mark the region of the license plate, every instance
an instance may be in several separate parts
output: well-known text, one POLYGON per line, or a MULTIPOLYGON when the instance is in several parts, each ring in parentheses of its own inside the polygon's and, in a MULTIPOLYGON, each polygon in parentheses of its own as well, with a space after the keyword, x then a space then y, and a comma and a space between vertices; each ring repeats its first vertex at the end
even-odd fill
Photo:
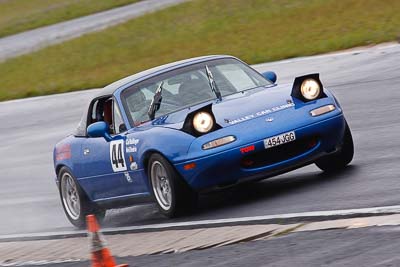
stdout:
POLYGON ((266 149, 284 144, 296 140, 295 132, 293 131, 285 133, 265 139, 264 140, 264 146, 266 149))

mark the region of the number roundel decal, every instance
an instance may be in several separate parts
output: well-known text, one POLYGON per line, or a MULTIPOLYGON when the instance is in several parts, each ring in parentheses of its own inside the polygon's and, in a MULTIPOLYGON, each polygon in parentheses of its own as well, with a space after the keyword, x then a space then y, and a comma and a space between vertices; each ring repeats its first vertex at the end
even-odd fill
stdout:
POLYGON ((124 155, 124 140, 115 140, 110 142, 110 157, 112 168, 114 172, 124 171, 128 169, 127 168, 124 155))

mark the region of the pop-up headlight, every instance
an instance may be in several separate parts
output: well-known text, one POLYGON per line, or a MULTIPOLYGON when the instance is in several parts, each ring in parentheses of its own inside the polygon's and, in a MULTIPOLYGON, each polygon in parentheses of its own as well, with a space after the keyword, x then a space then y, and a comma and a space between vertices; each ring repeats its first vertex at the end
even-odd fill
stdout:
POLYGON ((213 127, 214 126, 214 122, 213 117, 207 112, 201 111, 197 113, 196 113, 193 118, 193 126, 196 131, 200 133, 206 133, 210 131, 213 127))
POLYGON ((297 77, 296 78, 293 85, 293 86, 291 95, 305 102, 312 101, 326 96, 323 91, 323 87, 321 82, 319 78, 319 74, 311 74, 303 76, 297 77))
POLYGON ((183 131, 196 137, 202 136, 203 135, 212 132, 221 128, 221 126, 217 123, 212 111, 212 104, 209 104, 192 112, 188 114, 185 120, 183 125, 182 130, 183 131))
POLYGON ((307 79, 303 81, 300 87, 300 90, 303 97, 308 100, 314 100, 320 95, 321 89, 319 84, 316 80, 312 79, 307 79))

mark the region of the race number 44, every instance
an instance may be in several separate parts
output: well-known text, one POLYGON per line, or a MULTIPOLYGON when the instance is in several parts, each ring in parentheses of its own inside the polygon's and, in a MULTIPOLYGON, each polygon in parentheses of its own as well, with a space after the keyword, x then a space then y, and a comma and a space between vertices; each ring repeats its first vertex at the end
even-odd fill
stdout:
POLYGON ((124 141, 122 140, 115 140, 110 142, 110 158, 113 171, 116 172, 123 171, 127 170, 127 168, 124 155, 123 156, 124 150, 124 141))

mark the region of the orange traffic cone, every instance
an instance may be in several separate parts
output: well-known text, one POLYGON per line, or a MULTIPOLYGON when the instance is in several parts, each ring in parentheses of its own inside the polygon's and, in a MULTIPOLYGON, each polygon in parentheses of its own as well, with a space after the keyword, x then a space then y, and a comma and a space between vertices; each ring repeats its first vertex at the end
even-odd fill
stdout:
POLYGON ((100 228, 94 215, 87 215, 86 220, 87 220, 88 234, 91 244, 91 249, 92 267, 128 267, 128 265, 126 264, 119 265, 117 266, 109 250, 106 246, 106 243, 104 238, 100 231, 100 228))

